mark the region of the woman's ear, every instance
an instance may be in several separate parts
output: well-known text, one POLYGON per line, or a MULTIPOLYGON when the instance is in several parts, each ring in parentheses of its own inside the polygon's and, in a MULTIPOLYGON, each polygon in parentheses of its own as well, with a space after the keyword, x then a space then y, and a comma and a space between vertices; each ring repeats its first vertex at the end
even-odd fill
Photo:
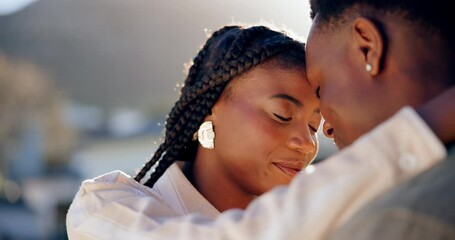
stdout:
POLYGON ((384 52, 384 47, 383 36, 377 25, 372 21, 364 17, 360 17, 355 19, 353 24, 352 31, 353 38, 355 46, 359 51, 358 52, 362 62, 363 60, 364 62, 365 69, 371 76, 375 76, 379 74, 381 70, 381 65, 384 52))

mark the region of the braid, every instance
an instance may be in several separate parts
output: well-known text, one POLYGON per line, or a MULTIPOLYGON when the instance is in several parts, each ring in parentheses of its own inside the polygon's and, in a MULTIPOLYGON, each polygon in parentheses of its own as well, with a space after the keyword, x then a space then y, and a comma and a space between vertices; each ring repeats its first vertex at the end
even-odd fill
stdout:
MULTIPOLYGON (((185 84, 181 91, 185 91, 185 86, 189 86, 195 81, 201 65, 208 52, 208 49, 211 45, 214 40, 219 36, 236 27, 234 26, 226 26, 213 33, 206 43, 193 60, 193 63, 189 70, 188 76, 185 81, 185 84)), ((155 153, 153 157, 144 165, 140 171, 135 177, 134 179, 139 182, 145 175, 156 163, 162 156, 162 155, 169 144, 165 142, 160 145, 158 149, 155 153)), ((180 106, 179 101, 175 104, 170 113, 166 122, 166 132, 169 132, 175 124, 175 120, 180 113, 184 109, 180 106)), ((182 105, 187 105, 186 103, 182 105)))
POLYGON ((165 147, 165 143, 160 144, 160 145, 155 153, 151 159, 144 165, 140 171, 134 178, 135 180, 139 182, 151 168, 158 160, 160 158, 164 151, 165 147))
POLYGON ((180 106, 183 107, 188 104, 195 98, 205 93, 211 87, 218 85, 221 83, 226 82, 239 75, 247 71, 261 63, 266 59, 273 57, 273 56, 286 50, 289 46, 295 45, 295 41, 291 40, 282 41, 266 44, 257 50, 249 50, 244 53, 244 55, 235 60, 226 63, 226 62, 221 63, 221 68, 212 75, 204 79, 188 89, 185 95, 181 99, 180 106))
POLYGON ((206 56, 207 55, 209 46, 211 46, 212 42, 219 36, 236 27, 233 26, 226 26, 213 33, 206 43, 193 60, 193 63, 189 70, 188 76, 185 81, 185 86, 193 84, 196 79, 196 75, 198 74, 199 70, 200 67, 203 62, 203 61, 206 56))
POLYGON ((173 161, 162 159, 164 160, 159 161, 157 167, 156 167, 154 172, 150 175, 150 178, 143 184, 150 187, 153 187, 154 183, 161 177, 170 165, 172 165, 173 161))
MULTIPOLYGON (((164 142, 158 148, 151 160, 147 162, 134 179, 139 182, 154 165, 156 166, 154 171, 145 183, 146 186, 153 187, 154 183, 162 176, 168 167, 177 160, 194 161, 197 151, 197 142, 192 141, 193 135, 216 103, 226 87, 232 79, 241 75, 278 54, 295 50, 296 46, 301 47, 302 43, 293 40, 282 33, 273 31, 266 27, 260 26, 243 29, 237 26, 227 26, 212 34, 204 46, 193 60, 193 64, 190 69, 179 99, 171 110, 166 121, 164 142)), ((297 50, 303 52, 303 48, 297 50)))
POLYGON ((225 60, 228 61, 235 59, 236 59, 241 56, 241 54, 244 50, 247 45, 252 43, 253 41, 252 40, 258 36, 256 35, 262 34, 266 32, 267 28, 263 26, 255 26, 240 32, 238 34, 236 38, 233 42, 231 46, 228 50, 225 56, 225 60))
MULTIPOLYGON (((153 185, 173 162, 180 157, 179 154, 186 143, 190 142, 194 133, 198 129, 199 124, 207 114, 209 108, 203 106, 207 106, 207 99, 200 99, 197 103, 191 106, 191 110, 184 113, 184 117, 181 118, 170 132, 166 135, 166 139, 164 144, 170 140, 174 140, 172 145, 166 150, 166 154, 163 159, 158 162, 158 165, 155 170, 145 184, 146 186, 153 187, 153 185), (187 128, 183 128, 183 127, 188 121, 187 128), (182 135, 176 133, 183 131, 182 135)), ((223 90, 219 89, 217 90, 220 92, 223 90)), ((151 165, 153 166, 156 162, 156 161, 151 165)), ((152 167, 151 167, 144 172, 146 172, 152 167)), ((212 102, 214 102, 213 98, 212 96, 212 102)), ((213 103, 209 104, 213 106, 213 103)))
MULTIPOLYGON (((189 70, 187 78, 186 78, 184 86, 181 91, 182 93, 186 90, 187 86, 191 86, 197 79, 197 76, 200 71, 200 68, 203 63, 203 60, 207 57, 208 49, 212 44, 218 37, 237 27, 234 26, 226 26, 213 33, 206 43, 193 60, 193 63, 189 70)), ((183 110, 176 102, 176 104, 171 111, 166 122, 166 130, 175 123, 174 120, 179 113, 183 110)))

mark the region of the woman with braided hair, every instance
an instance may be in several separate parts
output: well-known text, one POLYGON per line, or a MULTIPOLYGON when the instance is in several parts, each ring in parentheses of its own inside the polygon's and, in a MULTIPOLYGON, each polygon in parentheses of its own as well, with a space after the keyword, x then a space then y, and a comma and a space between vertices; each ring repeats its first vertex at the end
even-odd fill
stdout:
MULTIPOLYGON (((316 133, 321 119, 318 109, 318 99, 305 78, 305 70, 304 45, 280 32, 273 31, 263 26, 247 28, 228 26, 214 33, 196 58, 183 87, 181 96, 167 118, 165 139, 153 157, 136 176, 135 180, 140 181, 153 166, 157 166, 144 185, 152 187, 168 167, 178 160, 186 161, 184 174, 196 188, 217 210, 222 211, 231 208, 245 208, 252 199, 278 185, 288 183, 293 176, 311 162, 316 153, 317 147, 316 133)), ((180 171, 176 165, 169 171, 180 171)))
MULTIPOLYGON (((99 191, 110 192, 111 199, 104 199, 101 204, 116 202, 131 202, 127 205, 135 210, 133 215, 130 210, 122 216, 128 220, 114 219, 122 227, 129 227, 142 221, 162 221, 167 218, 196 213, 213 219, 223 211, 234 208, 244 209, 253 199, 279 185, 288 184, 294 176, 311 163, 317 152, 317 133, 321 120, 318 97, 306 79, 304 43, 289 37, 286 33, 263 26, 244 27, 238 26, 227 26, 213 33, 193 60, 179 98, 169 114, 166 122, 164 142, 160 145, 153 156, 133 179, 120 171, 112 172, 84 182, 81 190, 76 196, 67 216, 69 237, 80 235, 71 227, 71 220, 88 212, 77 208, 79 202, 95 196, 99 191)), ((108 212, 123 211, 116 207, 108 212)))

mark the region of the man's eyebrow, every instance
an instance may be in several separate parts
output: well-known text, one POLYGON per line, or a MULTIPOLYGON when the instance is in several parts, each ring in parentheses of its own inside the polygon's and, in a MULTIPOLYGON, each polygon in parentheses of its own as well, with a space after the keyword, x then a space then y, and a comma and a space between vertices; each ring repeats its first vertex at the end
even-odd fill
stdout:
POLYGON ((290 102, 299 107, 303 106, 303 103, 291 96, 286 94, 280 93, 282 94, 276 94, 271 97, 272 98, 278 98, 290 101, 290 102))

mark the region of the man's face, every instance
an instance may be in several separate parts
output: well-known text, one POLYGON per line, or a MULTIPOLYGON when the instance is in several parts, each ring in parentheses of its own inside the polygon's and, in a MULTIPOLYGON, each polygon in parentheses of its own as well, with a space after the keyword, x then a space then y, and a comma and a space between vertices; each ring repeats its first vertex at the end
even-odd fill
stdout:
POLYGON ((351 43, 349 27, 341 27, 335 31, 333 30, 320 30, 316 19, 311 28, 307 43, 307 72, 310 83, 316 90, 319 86, 319 94, 321 101, 321 112, 325 120, 324 127, 325 132, 328 137, 333 137, 335 142, 339 148, 349 145, 359 137, 370 130, 383 121, 386 114, 387 104, 381 101, 388 97, 384 95, 385 90, 376 82, 372 80, 361 61, 358 59, 358 55, 352 54, 359 49, 354 49, 351 43))

